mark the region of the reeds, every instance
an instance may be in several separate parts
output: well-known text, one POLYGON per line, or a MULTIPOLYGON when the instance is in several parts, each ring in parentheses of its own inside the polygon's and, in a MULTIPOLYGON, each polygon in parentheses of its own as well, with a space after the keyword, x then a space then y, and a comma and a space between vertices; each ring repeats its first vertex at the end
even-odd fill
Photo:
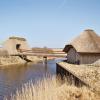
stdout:
POLYGON ((46 78, 41 81, 38 82, 34 85, 32 81, 29 82, 23 85, 21 90, 17 90, 15 95, 12 95, 10 100, 99 100, 96 96, 92 91, 85 87, 83 87, 79 88, 74 86, 75 85, 71 85, 65 84, 61 85, 61 81, 60 80, 58 81, 59 80, 55 78, 57 77, 49 77, 51 78, 46 78))

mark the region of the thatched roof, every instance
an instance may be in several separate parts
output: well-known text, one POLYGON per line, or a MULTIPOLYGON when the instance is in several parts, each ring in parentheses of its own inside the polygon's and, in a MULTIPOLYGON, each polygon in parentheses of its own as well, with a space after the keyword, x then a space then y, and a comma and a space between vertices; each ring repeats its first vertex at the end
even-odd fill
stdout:
POLYGON ((90 65, 93 65, 97 67, 100 67, 100 59, 99 59, 92 64, 90 65))
POLYGON ((77 52, 84 53, 100 53, 100 38, 93 30, 89 29, 88 29, 83 32, 69 44, 65 46, 64 50, 62 51, 67 52, 71 49, 69 48, 74 48, 77 52))
POLYGON ((9 55, 7 50, 3 48, 0 48, 0 56, 8 56, 9 55))
POLYGON ((16 37, 12 36, 14 37, 9 37, 9 39, 15 39, 23 41, 27 41, 26 40, 25 38, 17 37, 16 37))

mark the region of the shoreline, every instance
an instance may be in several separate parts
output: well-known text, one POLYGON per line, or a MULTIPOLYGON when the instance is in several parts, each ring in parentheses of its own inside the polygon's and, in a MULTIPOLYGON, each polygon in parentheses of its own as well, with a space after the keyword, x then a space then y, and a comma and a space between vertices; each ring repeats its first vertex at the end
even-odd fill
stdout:
POLYGON ((19 66, 20 65, 31 64, 29 63, 34 64, 42 62, 40 59, 40 61, 32 62, 19 63, 14 63, 10 64, 0 65, 0 69, 12 68, 14 66, 19 66))
POLYGON ((24 65, 26 63, 14 63, 10 64, 0 65, 0 69, 2 69, 11 68, 12 66, 19 65, 24 65))
MULTIPOLYGON (((14 56, 13 57, 9 56, 10 57, 0 57, 0 69, 12 68, 11 67, 13 66, 24 65, 29 63, 34 64, 43 62, 43 58, 41 57, 39 57, 33 56, 34 57, 28 56, 28 59, 32 61, 33 62, 27 62, 24 60, 18 57, 14 56)), ((47 58, 47 61, 53 60, 56 58, 52 57, 48 57, 50 58, 47 58)))
MULTIPOLYGON (((18 57, 13 56, 15 57, 8 56, 10 57, 0 57, 0 69, 12 68, 10 67, 14 66, 18 65, 16 66, 20 65, 24 65, 29 63, 30 62, 27 62, 24 60, 18 57)), ((42 59, 38 57, 32 57, 30 59, 32 62, 31 63, 34 63, 32 64, 42 62, 42 59)))

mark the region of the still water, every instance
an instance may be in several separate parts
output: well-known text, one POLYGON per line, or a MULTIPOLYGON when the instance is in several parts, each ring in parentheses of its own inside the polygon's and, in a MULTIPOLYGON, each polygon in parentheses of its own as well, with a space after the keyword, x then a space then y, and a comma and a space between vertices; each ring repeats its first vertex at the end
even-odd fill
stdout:
POLYGON ((4 96, 5 96, 9 97, 11 93, 15 93, 16 89, 20 88, 22 85, 22 84, 26 83, 31 80, 34 82, 35 85, 35 82, 43 78, 48 74, 51 75, 51 76, 56 74, 56 62, 61 61, 61 59, 55 59, 57 60, 52 60, 48 61, 47 66, 44 65, 43 62, 38 63, 36 64, 28 63, 23 65, 11 66, 10 68, 4 69, 0 69, 0 100, 3 100, 4 96))

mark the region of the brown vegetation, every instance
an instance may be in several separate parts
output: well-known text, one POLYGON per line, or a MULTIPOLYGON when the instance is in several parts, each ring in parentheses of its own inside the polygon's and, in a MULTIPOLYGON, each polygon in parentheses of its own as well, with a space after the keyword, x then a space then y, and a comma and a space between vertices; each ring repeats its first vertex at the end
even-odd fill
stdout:
POLYGON ((84 87, 79 88, 74 86, 75 85, 71 85, 65 84, 61 85, 61 82, 57 81, 58 80, 54 77, 50 77, 49 79, 44 79, 41 81, 40 81, 36 83, 38 84, 34 85, 31 80, 29 83, 23 85, 22 89, 21 90, 21 91, 18 90, 15 95, 13 95, 11 96, 11 100, 100 100, 100 98, 94 93, 90 90, 88 88, 84 87))
POLYGON ((36 47, 31 49, 33 50, 31 51, 38 53, 53 53, 53 50, 49 48, 46 47, 42 48, 36 47))
POLYGON ((99 61, 95 62, 94 64, 86 65, 87 64, 83 65, 77 65, 71 64, 64 62, 57 63, 65 69, 69 71, 82 80, 90 86, 92 90, 100 94, 100 66, 99 68, 100 64, 99 66, 96 66, 94 65, 99 63, 99 61))

